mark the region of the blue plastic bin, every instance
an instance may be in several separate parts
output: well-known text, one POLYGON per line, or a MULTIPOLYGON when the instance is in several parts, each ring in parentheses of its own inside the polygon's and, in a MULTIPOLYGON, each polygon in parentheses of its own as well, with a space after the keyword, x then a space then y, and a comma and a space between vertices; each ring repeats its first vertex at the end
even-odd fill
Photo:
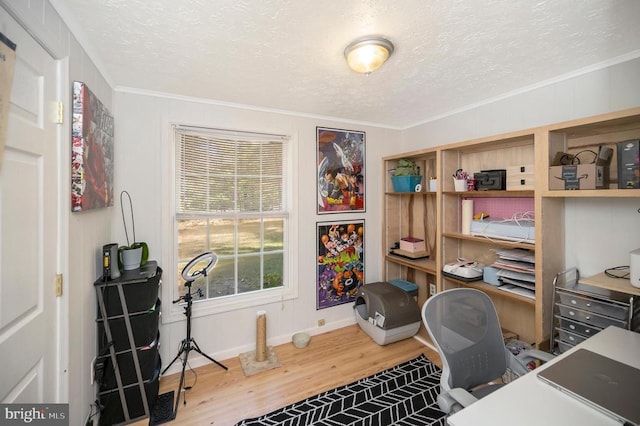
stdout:
POLYGON ((420 184, 422 180, 422 176, 392 176, 392 180, 393 188, 395 192, 415 192, 416 185, 420 184))
POLYGON ((418 294, 418 285, 412 282, 407 281, 402 279, 392 279, 394 280, 389 280, 388 283, 400 288, 406 292, 413 296, 417 296, 418 294))

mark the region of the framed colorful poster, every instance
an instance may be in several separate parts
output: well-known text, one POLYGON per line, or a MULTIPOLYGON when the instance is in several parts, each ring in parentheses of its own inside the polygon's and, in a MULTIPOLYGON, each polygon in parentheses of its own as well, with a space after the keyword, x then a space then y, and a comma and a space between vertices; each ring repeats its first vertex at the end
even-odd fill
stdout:
POLYGON ((76 212, 105 207, 113 205, 113 158, 114 120, 112 115, 100 101, 89 89, 85 83, 75 81, 73 85, 72 150, 71 197, 72 211, 76 212))
POLYGON ((317 310, 323 309, 345 303, 354 302, 357 291, 364 283, 364 220, 352 220, 354 221, 317 223, 317 310))
POLYGON ((317 214, 348 212, 365 212, 365 133, 361 132, 317 127, 317 214))

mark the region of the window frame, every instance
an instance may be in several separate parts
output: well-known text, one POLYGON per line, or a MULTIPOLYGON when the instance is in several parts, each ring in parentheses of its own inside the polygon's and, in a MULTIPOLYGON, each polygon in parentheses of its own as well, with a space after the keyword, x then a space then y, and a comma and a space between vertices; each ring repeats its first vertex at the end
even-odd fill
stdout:
MULTIPOLYGON (((162 245, 171 248, 163 251, 162 259, 163 263, 162 292, 163 308, 162 323, 169 323, 184 320, 184 303, 171 303, 179 298, 177 278, 181 272, 177 270, 178 256, 178 232, 176 208, 176 193, 177 189, 176 176, 176 128, 182 127, 229 133, 272 135, 287 138, 286 160, 288 180, 285 209, 289 216, 285 218, 284 243, 284 279, 283 286, 216 298, 193 301, 192 316, 197 317, 235 311, 298 298, 297 272, 297 203, 294 195, 298 190, 297 177, 297 135, 285 132, 226 129, 217 126, 207 125, 196 126, 183 123, 171 122, 167 124, 164 151, 165 155, 164 168, 168 172, 162 175, 162 187, 168 189, 163 192, 163 228, 167 237, 162 245)), ((270 217, 268 212, 262 217, 270 217)))

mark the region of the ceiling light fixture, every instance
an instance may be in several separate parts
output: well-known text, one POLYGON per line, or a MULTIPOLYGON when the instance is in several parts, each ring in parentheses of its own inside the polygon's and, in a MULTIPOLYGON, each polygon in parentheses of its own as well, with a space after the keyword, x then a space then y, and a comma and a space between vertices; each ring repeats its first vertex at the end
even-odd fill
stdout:
POLYGON ((355 71, 367 75, 376 70, 390 57, 394 50, 394 46, 391 41, 379 36, 367 36, 356 39, 345 48, 344 54, 347 62, 350 68, 355 71))

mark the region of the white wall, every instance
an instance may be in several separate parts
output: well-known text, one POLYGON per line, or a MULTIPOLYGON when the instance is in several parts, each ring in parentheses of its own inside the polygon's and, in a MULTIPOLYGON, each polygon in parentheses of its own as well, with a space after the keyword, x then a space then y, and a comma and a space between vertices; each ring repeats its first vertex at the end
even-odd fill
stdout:
MULTIPOLYGON (((288 340, 293 332, 303 329, 319 332, 353 322, 352 307, 348 305, 315 311, 315 221, 363 217, 366 221, 366 273, 368 282, 381 278, 381 194, 375 190, 381 178, 381 157, 398 152, 397 143, 402 136, 401 152, 601 113, 640 105, 640 61, 636 59, 562 80, 416 126, 402 132, 350 123, 233 108, 188 100, 180 100, 130 93, 113 93, 107 81, 47 0, 1 0, 60 61, 68 77, 61 89, 66 111, 70 111, 71 94, 70 85, 73 80, 84 81, 115 115, 116 131, 116 171, 114 194, 126 188, 133 197, 137 220, 137 234, 151 244, 151 258, 162 259, 169 248, 163 245, 161 222, 163 169, 162 165, 163 131, 169 121, 253 130, 264 130, 297 134, 299 170, 299 241, 297 257, 300 292, 297 300, 261 307, 267 310, 269 345, 288 340), (367 132, 367 212, 361 215, 315 215, 315 130, 316 126, 361 130, 367 132), (324 318, 328 324, 322 329, 315 328, 318 318, 324 318)), ((124 242, 118 199, 114 208, 71 214, 68 191, 61 199, 66 211, 61 269, 65 276, 65 301, 69 308, 68 349, 68 396, 71 424, 82 424, 96 393, 89 381, 90 362, 95 355, 95 296, 92 284, 100 274, 99 254, 102 244, 112 241, 124 242)), ((577 236, 575 246, 568 245, 567 259, 598 271, 607 266, 627 263, 622 254, 627 249, 640 247, 637 230, 637 203, 629 199, 612 207, 603 202, 588 210, 578 200, 567 205, 567 233, 577 236), (590 247, 609 240, 619 248, 606 256, 594 256, 590 247), (593 214, 604 215, 609 219, 597 228, 593 214), (587 226, 596 229, 593 233, 584 232, 587 226)), ((203 350, 219 360, 254 348, 255 308, 194 319, 194 335, 203 350)), ((166 362, 172 359, 184 334, 184 321, 162 325, 162 357, 166 362)), ((70 147, 70 125, 68 121, 62 131, 70 147)), ((163 285, 175 285, 171 277, 165 277, 163 285)), ((70 172, 67 168, 63 180, 70 181, 70 172)), ((70 148, 62 162, 68 165, 70 148)))
POLYGON ((402 150, 408 151, 520 130, 626 109, 640 105, 640 58, 620 58, 609 66, 605 64, 576 72, 529 88, 524 88, 478 105, 474 105, 416 125, 402 132, 402 150))
MULTIPOLYGON (((116 107, 115 190, 118 195, 122 189, 128 190, 132 197, 135 211, 137 239, 149 243, 150 259, 156 259, 168 271, 168 256, 172 248, 162 225, 162 210, 171 206, 172 200, 166 198, 165 187, 162 183, 174 178, 167 175, 166 158, 171 152, 169 129, 170 123, 174 123, 294 135, 298 143, 296 163, 298 175, 293 177, 297 184, 296 194, 298 229, 297 252, 293 253, 293 262, 297 265, 298 275, 293 279, 299 284, 298 299, 230 312, 193 318, 193 335, 202 350, 219 360, 255 349, 256 310, 267 310, 267 330, 268 344, 273 345, 289 341, 293 333, 304 329, 313 333, 323 332, 355 322, 352 306, 348 304, 317 311, 315 299, 316 222, 351 219, 365 219, 365 273, 367 282, 380 281, 382 268, 380 261, 382 195, 380 191, 382 156, 393 154, 400 139, 400 131, 324 119, 290 115, 232 107, 194 99, 170 98, 158 95, 117 91, 114 98, 116 107), (366 213, 316 215, 316 126, 339 128, 366 132, 366 213), (318 329, 317 319, 325 319, 326 325, 318 329)), ((185 334, 184 316, 177 322, 167 322, 165 317, 161 326, 161 355, 166 364, 173 359, 185 334)), ((118 200, 113 213, 115 239, 122 244, 125 240, 118 200)), ((177 275, 164 273, 162 286, 175 286, 177 275)), ((191 365, 203 365, 207 361, 193 353, 191 365)), ((168 310, 171 300, 165 295, 163 311, 168 310)), ((177 362, 170 371, 179 371, 177 362)))
MULTIPOLYGON (((66 385, 62 391, 61 402, 70 402, 70 424, 82 424, 89 411, 89 404, 95 400, 95 391, 89 376, 91 361, 96 355, 96 304, 93 283, 101 273, 100 258, 101 246, 112 238, 111 221, 111 208, 71 214, 70 185, 61 188, 62 250, 58 254, 60 271, 64 276, 64 321, 68 319, 68 327, 64 332, 64 350, 62 363, 66 371, 66 385)), ((84 81, 109 109, 112 104, 112 90, 98 69, 85 52, 56 11, 47 1, 4 0, 3 2, 17 20, 27 27, 34 36, 59 61, 63 80, 60 89, 65 113, 65 122, 60 130, 63 148, 61 162, 62 182, 70 182, 71 122, 71 85, 74 80, 84 81)))
MULTIPOLYGON (((407 151, 488 136, 591 116, 640 106, 640 58, 631 58, 597 69, 583 70, 536 87, 523 90, 481 105, 477 105, 441 118, 432 120, 403 131, 402 150, 407 151)), ((640 204, 637 199, 599 199, 590 200, 568 199, 565 203, 565 267, 577 266, 583 276, 598 274, 606 268, 629 264, 629 251, 640 247, 640 215, 638 211, 640 204)))

